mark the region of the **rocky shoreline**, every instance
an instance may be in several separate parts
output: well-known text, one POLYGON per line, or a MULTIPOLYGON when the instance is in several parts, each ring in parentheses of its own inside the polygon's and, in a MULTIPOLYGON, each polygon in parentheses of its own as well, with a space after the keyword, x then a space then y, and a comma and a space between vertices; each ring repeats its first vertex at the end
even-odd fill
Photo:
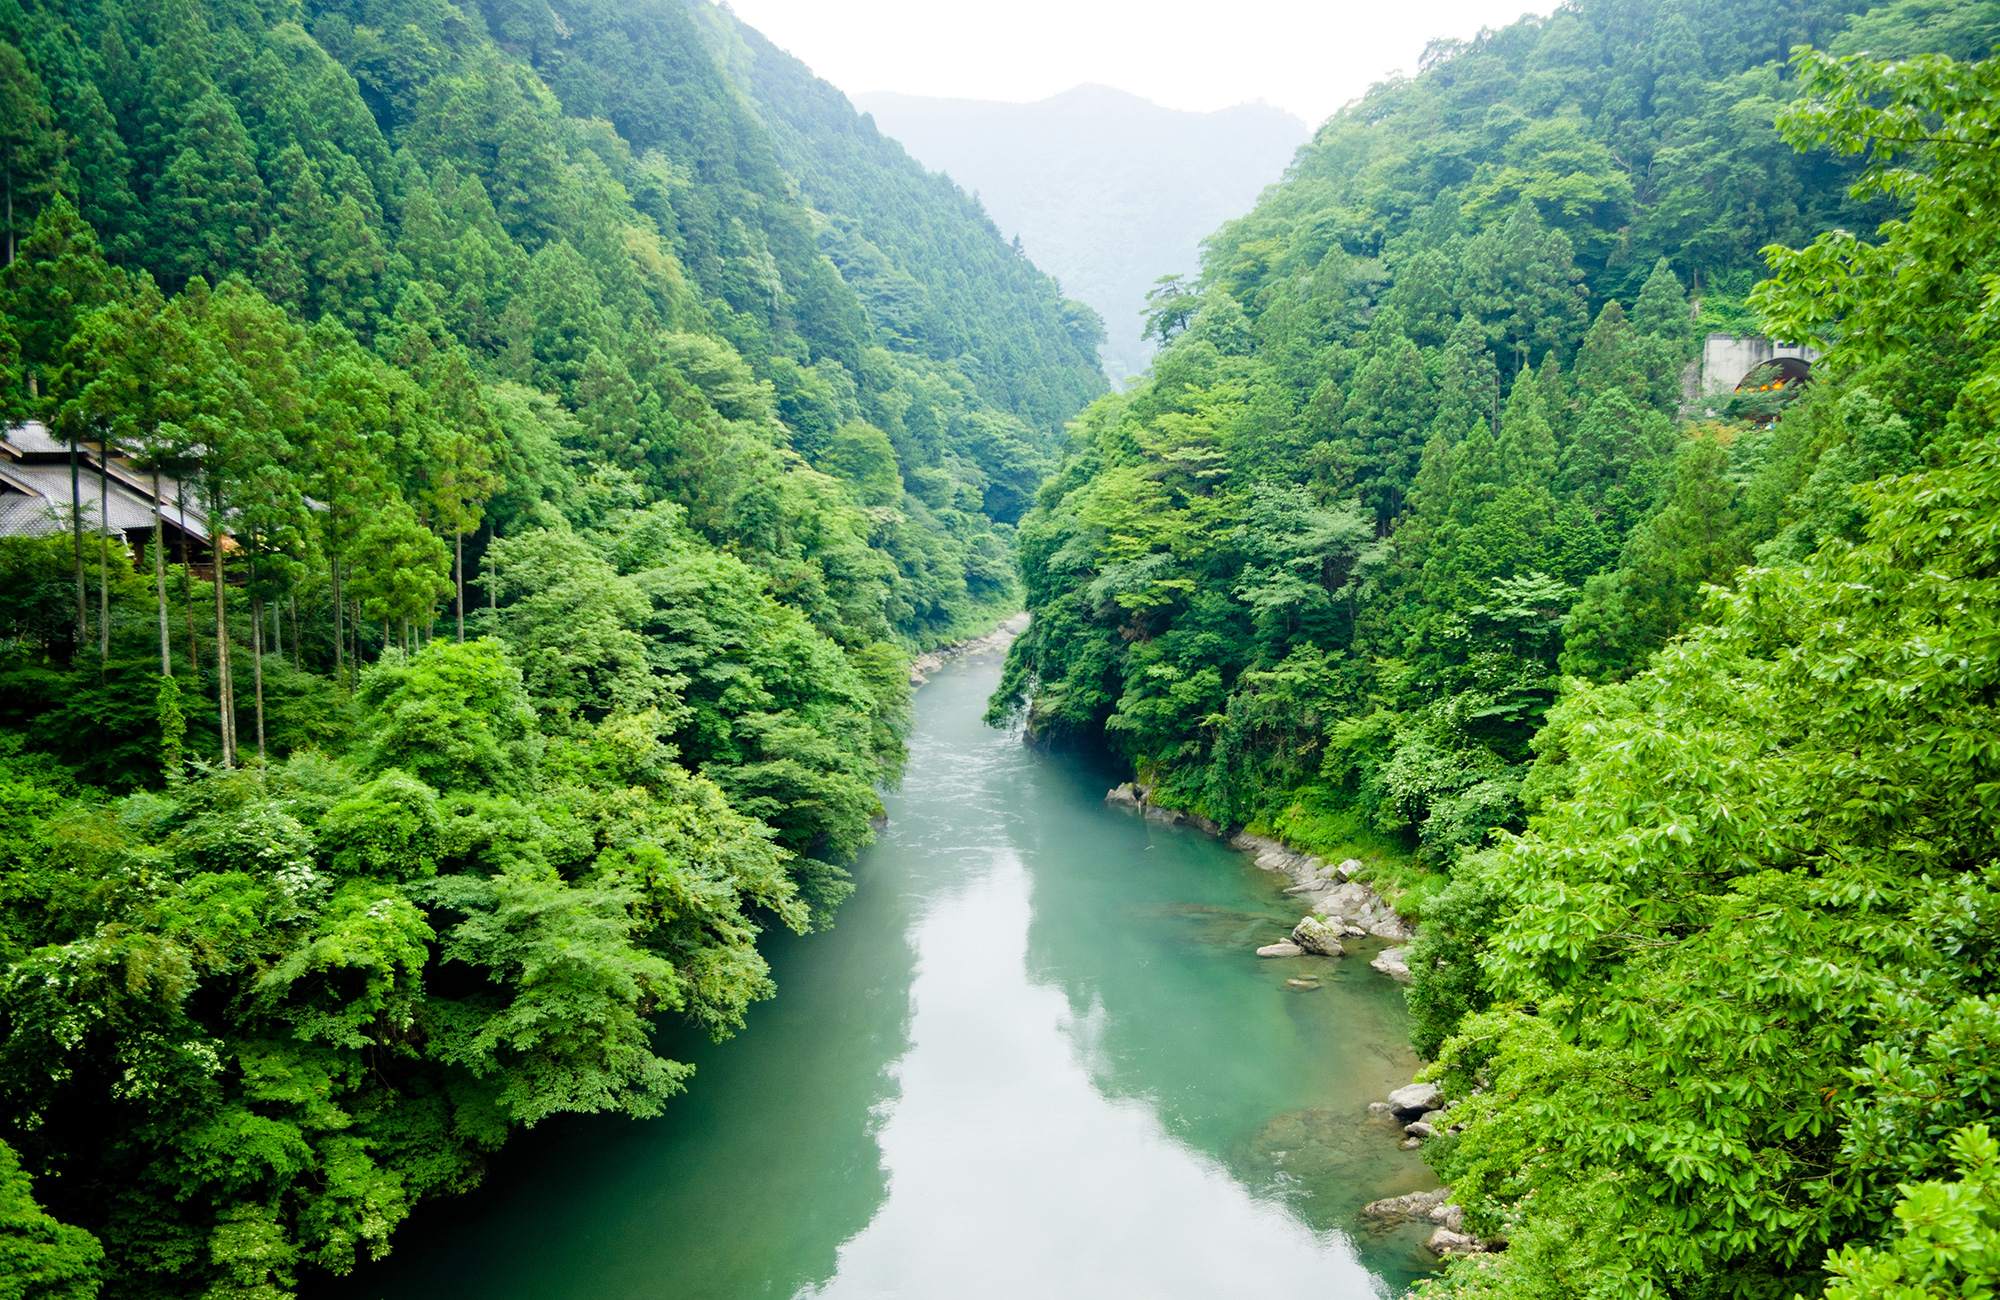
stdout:
POLYGON ((992 651, 1005 651, 1028 626, 1030 615, 1025 610, 1009 618, 984 635, 967 639, 921 654, 911 661, 909 673, 910 686, 917 688, 927 684, 931 674, 957 659, 968 655, 992 651))
MULTIPOLYGON (((1369 963, 1375 970, 1406 984, 1411 978, 1404 945, 1416 936, 1409 922, 1373 889, 1353 876, 1364 866, 1357 858, 1330 865, 1323 858, 1294 849, 1279 840, 1238 831, 1233 833, 1208 818, 1152 804, 1148 786, 1126 782, 1107 792, 1105 801, 1166 825, 1186 826, 1226 840, 1231 848, 1254 854, 1257 867, 1286 875, 1294 882, 1284 893, 1298 897, 1309 909, 1285 941, 1257 948, 1258 957, 1295 957, 1309 954, 1336 957, 1344 955, 1343 939, 1370 936, 1391 942, 1369 963)), ((1450 1187, 1377 1200, 1363 1208, 1362 1216, 1386 1226, 1423 1220, 1436 1225, 1426 1245, 1437 1256, 1482 1254, 1506 1248, 1505 1239, 1481 1237, 1464 1232, 1464 1210, 1450 1200, 1450 1187)), ((1423 1140, 1452 1129, 1441 1090, 1435 1084, 1414 1082, 1369 1105, 1372 1114, 1388 1113, 1403 1128, 1405 1149, 1417 1149, 1423 1140)))
MULTIPOLYGON (((1169 825, 1185 825, 1222 838, 1234 849, 1254 854, 1258 868, 1284 874, 1294 882, 1285 892, 1298 897, 1310 909, 1294 929, 1289 940, 1257 949, 1260 956, 1287 957, 1307 954, 1341 956, 1343 938, 1373 936, 1400 946, 1415 937, 1409 925, 1374 889, 1352 877, 1363 865, 1353 858, 1331 866, 1322 858, 1293 849, 1277 840, 1240 831, 1231 834, 1211 819, 1151 804, 1149 788, 1128 782, 1107 792, 1106 803, 1138 811, 1147 818, 1169 825)), ((1404 983, 1410 979, 1403 946, 1386 948, 1370 963, 1373 968, 1404 983)))

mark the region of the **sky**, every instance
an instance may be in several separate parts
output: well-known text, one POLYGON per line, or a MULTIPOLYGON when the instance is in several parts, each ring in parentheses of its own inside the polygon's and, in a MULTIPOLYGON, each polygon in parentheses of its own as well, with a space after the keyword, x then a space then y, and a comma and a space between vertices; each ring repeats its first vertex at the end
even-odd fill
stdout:
POLYGON ((1469 38, 1483 26, 1502 26, 1529 11, 1547 13, 1551 0, 1090 0, 729 0, 736 15, 846 92, 898 91, 911 94, 1031 102, 1087 82, 1115 86, 1171 108, 1206 111, 1262 99, 1315 125, 1395 70, 1413 73, 1426 42, 1439 36, 1469 38))

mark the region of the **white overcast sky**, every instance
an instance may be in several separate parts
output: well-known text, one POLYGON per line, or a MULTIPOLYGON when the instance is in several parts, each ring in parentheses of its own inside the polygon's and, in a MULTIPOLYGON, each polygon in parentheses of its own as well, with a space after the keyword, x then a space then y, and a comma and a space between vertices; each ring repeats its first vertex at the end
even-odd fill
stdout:
POLYGON ((1035 0, 730 0, 734 13, 847 93, 878 91, 1029 102, 1085 82, 1111 85, 1173 108, 1204 111, 1261 99, 1315 124, 1396 69, 1413 73, 1424 45, 1435 36, 1471 37, 1483 26, 1502 26, 1528 11, 1548 13, 1551 0, 1035 0))

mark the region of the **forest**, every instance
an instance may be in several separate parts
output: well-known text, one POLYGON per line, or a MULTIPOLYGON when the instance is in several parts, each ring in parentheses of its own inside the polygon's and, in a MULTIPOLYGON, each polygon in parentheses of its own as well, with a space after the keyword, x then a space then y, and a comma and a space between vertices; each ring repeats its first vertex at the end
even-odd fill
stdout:
POLYGON ((1013 649, 989 719, 1111 749, 1163 803, 1319 850, 1375 850, 1377 883, 1421 928, 1409 960, 1414 1045, 1449 1100, 1450 1128, 1423 1148, 1471 1225, 1506 1248, 1453 1261, 1421 1293, 1489 1297, 1931 1297, 1989 1295, 2000 1281, 2000 1148, 1987 1128, 2000 1104, 1994 586, 2000 575, 2000 361, 1989 336, 1996 305, 2000 7, 1940 0, 1863 3, 1572 0, 1550 15, 1430 47, 1418 75, 1387 81, 1330 119, 1253 211, 1210 236, 1199 279, 1161 281, 1146 324, 1163 349, 1145 380, 1086 409, 1018 534, 1033 624, 1013 649), (1810 382, 1701 394, 1702 338, 1764 332, 1823 352, 1810 382))
POLYGON ((1033 624, 1014 649, 991 718, 1111 746, 1164 803, 1317 848, 1382 847, 1378 884, 1423 924, 1411 955, 1414 1044, 1452 1101, 1452 1129, 1423 1152, 1475 1226, 1507 1247, 1454 1262, 1423 1293, 1474 1296, 1973 1296, 2000 1277, 1996 1173, 1995 783, 1996 365, 1988 333, 2000 230, 1992 220, 2000 10, 1985 4, 1578 3, 1430 51, 1419 76, 1385 83, 1329 121, 1255 210, 1208 239, 1200 281, 1161 280, 1147 325, 1165 346, 1145 382, 1089 406, 1019 532, 1033 624), (1758 332, 1825 350, 1813 383, 1703 398, 1692 386, 1705 332, 1758 332))
POLYGON ((663 1020, 726 1036, 774 989, 758 935, 828 926, 905 755, 911 655, 985 628, 1021 606, 1012 536, 1072 416, 1107 388, 1095 357, 1102 324, 1018 254, 972 199, 910 160, 836 93, 715 7, 669 0, 546 6, 406 0, 250 5, 228 0, 0 0, 0 403, 11 458, 45 452, 65 484, 39 516, 14 509, 0 539, 0 1296, 275 1297, 382 1255, 415 1204, 475 1187, 508 1134, 566 1111, 655 1115, 689 1075, 654 1034, 663 1020), (151 518, 126 529, 102 503, 135 492, 151 518))

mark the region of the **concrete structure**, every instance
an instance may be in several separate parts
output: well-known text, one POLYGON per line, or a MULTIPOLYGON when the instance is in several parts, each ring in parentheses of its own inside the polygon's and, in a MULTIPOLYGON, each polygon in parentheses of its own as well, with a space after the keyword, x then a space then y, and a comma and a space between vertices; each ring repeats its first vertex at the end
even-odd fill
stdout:
POLYGON ((1815 349, 1775 343, 1763 336, 1740 337, 1723 333, 1710 333, 1705 338, 1701 366, 1700 399, 1725 398, 1758 366, 1779 358, 1799 358, 1810 364, 1822 355, 1815 349))
MULTIPOLYGON (((53 438, 41 423, 32 422, 7 428, 0 438, 0 536, 36 536, 67 532, 71 527, 72 493, 69 444, 53 438)), ((121 538, 136 562, 150 543, 154 527, 153 476, 128 459, 93 442, 79 446, 77 491, 86 535, 96 536, 102 523, 121 538)), ((198 567, 206 563, 210 541, 206 518, 197 500, 177 501, 181 486, 165 475, 158 479, 165 548, 169 563, 191 562, 198 567)))

